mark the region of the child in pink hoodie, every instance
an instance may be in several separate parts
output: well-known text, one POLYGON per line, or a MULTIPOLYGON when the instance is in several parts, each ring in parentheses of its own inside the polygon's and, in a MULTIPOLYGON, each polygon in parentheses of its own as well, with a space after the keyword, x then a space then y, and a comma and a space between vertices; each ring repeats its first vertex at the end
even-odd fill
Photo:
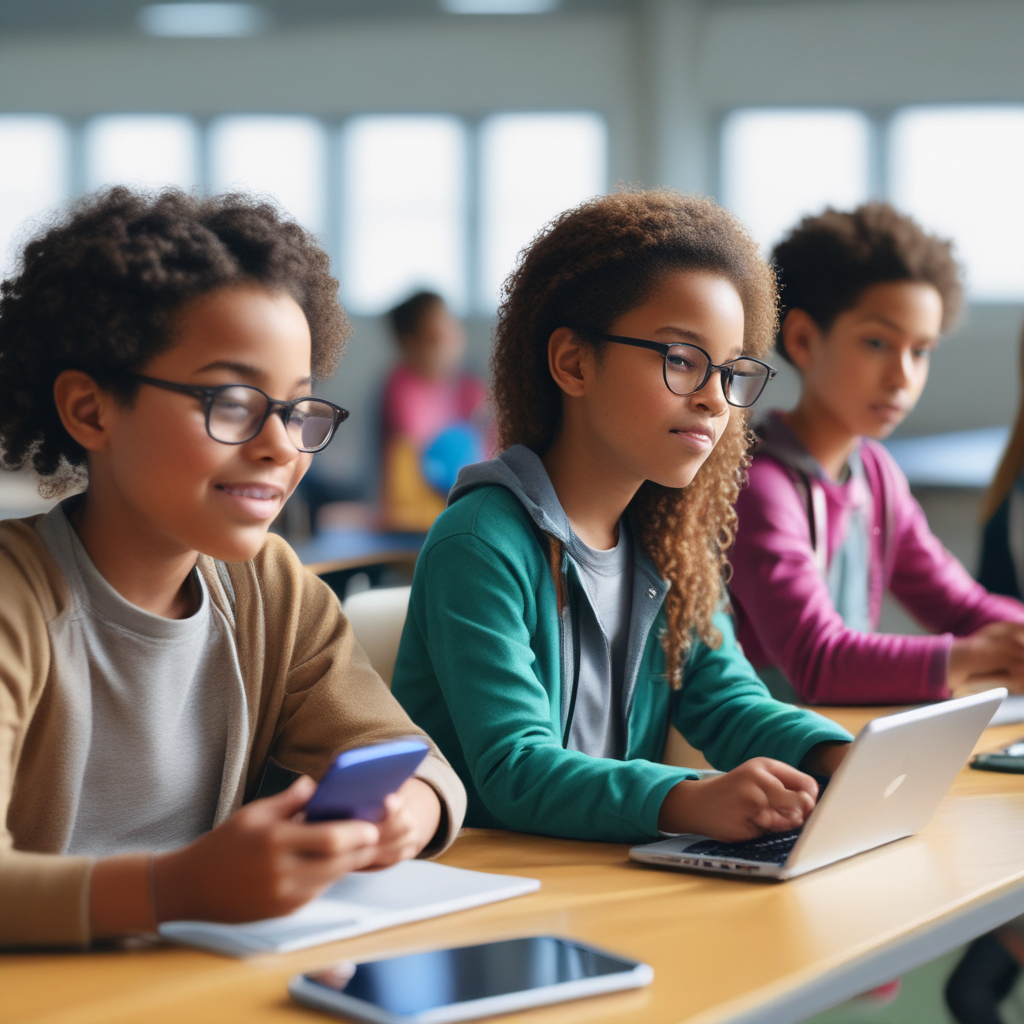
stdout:
POLYGON ((972 678, 997 676, 1012 689, 1024 690, 1024 604, 986 592, 935 538, 900 469, 878 440, 887 437, 914 407, 926 383, 931 353, 956 316, 961 299, 959 272, 948 246, 887 205, 874 203, 844 214, 831 209, 802 221, 774 250, 782 290, 782 319, 776 347, 801 374, 801 397, 790 412, 772 411, 759 426, 749 486, 740 493, 730 589, 740 640, 746 654, 776 696, 816 704, 885 704, 941 699, 972 678), (932 636, 876 634, 884 591, 888 589, 932 636))

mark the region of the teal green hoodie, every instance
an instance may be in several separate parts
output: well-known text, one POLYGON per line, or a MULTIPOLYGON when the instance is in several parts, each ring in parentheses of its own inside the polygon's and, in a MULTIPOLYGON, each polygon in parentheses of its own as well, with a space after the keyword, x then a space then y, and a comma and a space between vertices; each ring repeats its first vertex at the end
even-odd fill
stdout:
POLYGON ((623 692, 626 750, 624 760, 593 757, 564 747, 576 656, 572 612, 575 602, 589 600, 578 578, 573 553, 579 545, 538 456, 517 445, 491 461, 464 468, 419 557, 393 679, 393 692, 416 723, 430 734, 464 782, 469 799, 466 824, 580 839, 633 843, 658 837, 657 816, 667 792, 682 780, 700 778, 700 771, 659 764, 670 722, 718 769, 729 770, 755 756, 769 756, 796 766, 817 742, 850 740, 848 732, 819 715, 774 700, 739 649, 728 614, 715 616, 724 641, 716 650, 696 641, 685 665, 682 690, 673 691, 665 675, 665 659, 659 637, 665 626, 663 603, 668 587, 640 546, 635 544, 634 588, 623 692), (561 541, 569 598, 560 614, 549 558, 549 535, 561 541))

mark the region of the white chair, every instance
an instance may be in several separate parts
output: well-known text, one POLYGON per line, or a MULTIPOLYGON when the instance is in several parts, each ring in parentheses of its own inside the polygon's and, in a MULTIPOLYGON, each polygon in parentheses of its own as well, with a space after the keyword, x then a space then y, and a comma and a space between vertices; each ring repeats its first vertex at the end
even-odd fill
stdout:
POLYGON ((367 654, 372 666, 390 688, 400 639, 408 608, 411 586, 370 589, 349 596, 343 603, 343 611, 351 624, 356 640, 367 654))

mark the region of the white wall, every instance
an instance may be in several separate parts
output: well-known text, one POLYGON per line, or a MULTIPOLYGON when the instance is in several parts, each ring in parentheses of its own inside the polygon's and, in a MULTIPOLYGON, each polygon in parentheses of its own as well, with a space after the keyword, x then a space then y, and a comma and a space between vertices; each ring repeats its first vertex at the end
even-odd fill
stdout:
MULTIPOLYGON (((792 0, 704 3, 697 0, 643 0, 633 13, 526 18, 445 18, 361 20, 319 30, 285 31, 250 40, 150 40, 136 35, 72 37, 8 36, 0 41, 0 111, 52 111, 75 119, 109 111, 178 111, 204 117, 227 111, 296 111, 336 118, 362 111, 452 111, 471 118, 496 109, 593 109, 609 120, 610 179, 715 192, 717 130, 721 115, 735 105, 790 103, 857 104, 880 115, 908 101, 1024 99, 1024 5, 1012 0, 792 0)), ((903 432, 918 433, 1006 422, 1016 405, 1016 340, 1024 307, 976 307, 935 357, 932 383, 903 432)), ((357 461, 373 404, 370 396, 393 353, 380 324, 362 320, 330 394, 354 411, 330 456, 338 467, 357 461)), ((470 322, 471 362, 482 371, 486 364, 489 324, 470 322)), ((784 379, 775 390, 776 402, 788 395, 784 379)))

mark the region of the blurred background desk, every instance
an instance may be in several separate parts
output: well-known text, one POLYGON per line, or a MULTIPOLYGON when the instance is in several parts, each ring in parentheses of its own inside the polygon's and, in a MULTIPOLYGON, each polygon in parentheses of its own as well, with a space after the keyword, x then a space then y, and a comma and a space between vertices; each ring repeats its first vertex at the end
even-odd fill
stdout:
MULTIPOLYGON (((656 977, 649 989, 531 1011, 508 1019, 539 1024, 643 1021, 650 1024, 773 1024, 801 1020, 903 972, 1024 911, 1024 778, 964 770, 924 833, 780 885, 714 878, 643 868, 628 861, 626 846, 550 839, 519 834, 468 830, 442 859, 449 864, 541 878, 542 890, 527 897, 293 954, 236 961, 190 950, 162 947, 127 952, 19 954, 0 955, 0 1024, 126 1024, 130 1022, 311 1022, 322 1018, 289 1002, 285 986, 290 975, 343 958, 359 958, 536 933, 554 933, 584 940, 651 963, 656 977)), ((1020 725, 988 730, 978 748, 992 749, 1018 736, 1020 725)), ((854 730, 880 709, 850 709, 828 713, 854 730)))
POLYGON ((382 533, 364 529, 321 530, 313 539, 292 545, 303 564, 326 581, 341 599, 359 590, 382 585, 395 586, 411 582, 414 564, 427 535, 420 533, 382 533))
POLYGON ((890 440, 886 446, 906 476, 912 488, 962 488, 980 490, 986 489, 993 478, 1008 439, 1009 427, 993 427, 890 440))

